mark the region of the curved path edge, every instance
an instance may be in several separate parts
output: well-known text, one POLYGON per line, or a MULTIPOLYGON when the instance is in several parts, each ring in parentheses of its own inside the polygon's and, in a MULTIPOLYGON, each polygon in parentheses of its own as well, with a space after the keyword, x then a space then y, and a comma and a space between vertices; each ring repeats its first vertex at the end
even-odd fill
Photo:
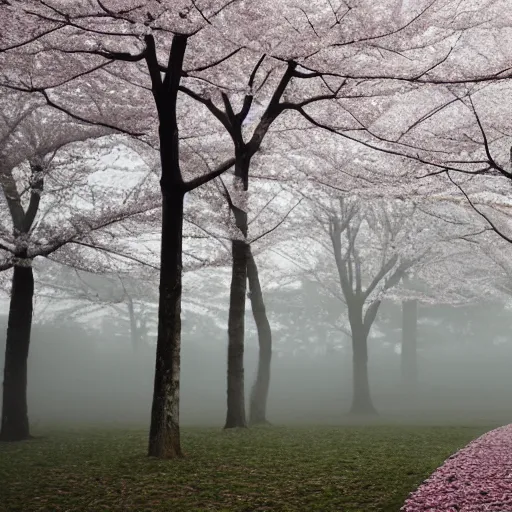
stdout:
POLYGON ((490 431, 477 438, 451 456, 422 483, 416 490, 411 493, 400 510, 402 512, 512 512, 512 424, 490 431))

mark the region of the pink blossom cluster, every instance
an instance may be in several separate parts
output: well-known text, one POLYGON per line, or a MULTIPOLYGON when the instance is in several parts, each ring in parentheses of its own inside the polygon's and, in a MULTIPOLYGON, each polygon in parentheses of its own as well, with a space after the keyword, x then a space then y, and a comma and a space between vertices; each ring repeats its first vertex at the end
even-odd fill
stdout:
POLYGON ((476 439, 447 459, 417 490, 410 494, 401 510, 403 512, 435 512, 439 511, 450 512, 507 512, 512 511, 512 424, 491 431, 476 439))

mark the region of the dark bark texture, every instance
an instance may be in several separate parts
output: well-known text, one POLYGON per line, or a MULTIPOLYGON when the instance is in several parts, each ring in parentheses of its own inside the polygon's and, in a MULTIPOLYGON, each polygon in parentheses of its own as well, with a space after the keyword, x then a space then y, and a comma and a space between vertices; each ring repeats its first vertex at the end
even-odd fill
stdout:
MULTIPOLYGON (((230 288, 230 299, 228 321, 228 348, 227 371, 227 407, 225 428, 243 428, 247 427, 245 407, 244 358, 245 326, 245 316, 247 281, 247 267, 249 251, 247 240, 248 228, 248 221, 247 212, 230 203, 230 207, 234 215, 236 225, 242 236, 243 240, 232 240, 232 276, 230 288)), ((237 151, 235 163, 235 175, 245 192, 248 188, 249 158, 243 149, 237 151)))
MULTIPOLYGON (((243 367, 244 337, 245 296, 247 273, 247 236, 248 226, 246 213, 233 204, 226 188, 226 195, 238 227, 243 235, 243 241, 233 239, 232 246, 233 264, 228 327, 227 414, 225 428, 246 427, 244 397, 244 371, 243 367)), ((289 62, 286 71, 281 78, 262 116, 249 140, 245 142, 242 126, 249 113, 253 100, 252 86, 257 72, 265 57, 264 55, 255 66, 249 78, 248 86, 251 91, 245 97, 241 108, 237 113, 227 94, 222 94, 224 110, 215 105, 211 100, 202 98, 187 87, 183 87, 179 89, 206 106, 224 127, 231 137, 235 148, 235 176, 240 182, 244 191, 248 191, 250 162, 252 157, 257 153, 272 123, 286 109, 295 109, 297 105, 290 103, 280 103, 286 88, 294 76, 304 78, 296 72, 297 63, 289 62)), ((318 95, 317 100, 326 98, 318 95)))
POLYGON ((174 36, 169 56, 168 68, 162 80, 153 37, 149 34, 146 38, 146 60, 152 83, 152 91, 158 111, 161 167, 162 219, 158 327, 154 385, 149 440, 148 455, 160 458, 175 458, 182 457, 179 422, 181 326, 182 263, 182 236, 184 197, 186 190, 182 179, 179 158, 179 138, 176 109, 178 92, 187 40, 185 36, 174 36))
POLYGON ((233 165, 235 159, 230 159, 213 171, 185 182, 180 169, 179 148, 179 132, 177 120, 177 101, 181 78, 183 74, 183 63, 188 40, 188 36, 181 34, 174 34, 165 73, 162 78, 162 69, 158 60, 154 37, 148 33, 145 37, 146 48, 142 54, 147 66, 151 80, 151 89, 158 114, 161 165, 162 223, 158 328, 153 399, 151 415, 148 455, 160 458, 175 458, 183 456, 180 441, 179 416, 180 388, 181 312, 182 278, 182 239, 184 199, 185 194, 219 176, 233 165))
MULTIPOLYGON (((14 265, 6 342, 4 369, 2 413, 0 432, 0 441, 18 441, 30 438, 27 399, 28 374, 27 373, 33 311, 34 280, 31 259, 27 258, 27 248, 22 248, 16 255, 17 263, 14 265)), ((44 186, 42 163, 37 158, 30 162, 32 175, 30 200, 27 209, 23 208, 21 200, 12 172, 3 171, 0 176, 0 183, 7 201, 15 233, 21 236, 29 232, 39 210, 40 199, 44 186)))
POLYGON ((248 262, 247 269, 251 306, 258 333, 259 353, 258 365, 256 379, 251 391, 250 403, 249 422, 252 425, 263 424, 268 424, 266 413, 271 373, 272 343, 272 334, 270 324, 268 320, 259 278, 258 269, 250 247, 248 247, 248 262))
POLYGON ((407 300, 402 302, 402 339, 401 362, 401 366, 402 382, 405 389, 412 394, 417 388, 417 300, 407 300))
POLYGON ((181 323, 182 263, 182 234, 183 212, 183 194, 178 192, 168 196, 164 193, 163 202, 160 284, 156 361, 149 444, 149 455, 161 458, 176 458, 182 456, 179 421, 180 375, 181 323))
POLYGON ((247 274, 247 254, 248 248, 245 241, 232 240, 232 274, 228 323, 227 401, 227 410, 225 428, 246 427, 245 403, 244 394, 244 341, 247 274))
POLYGON ((33 272, 31 266, 14 266, 6 343, 3 388, 3 403, 0 436, 0 441, 18 441, 30 438, 27 401, 27 369, 32 321, 34 285, 33 272))

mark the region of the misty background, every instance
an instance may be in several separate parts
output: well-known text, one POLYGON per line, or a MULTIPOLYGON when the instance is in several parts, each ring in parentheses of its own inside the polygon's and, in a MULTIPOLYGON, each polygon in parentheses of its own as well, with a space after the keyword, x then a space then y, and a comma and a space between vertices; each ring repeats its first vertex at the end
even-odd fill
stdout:
MULTIPOLYGON (((418 305, 418 386, 416 390, 405 389, 402 383, 400 360, 401 330, 401 303, 385 299, 369 338, 369 373, 371 392, 380 417, 367 420, 415 423, 445 423, 509 421, 512 405, 509 390, 512 384, 512 337, 509 326, 512 319, 512 310, 497 301, 456 307, 448 305, 418 305)), ((44 320, 45 315, 35 318, 29 360, 28 395, 30 417, 33 424, 125 424, 146 427, 149 419, 153 384, 156 334, 151 323, 137 347, 131 342, 129 319, 100 304, 96 313, 66 314, 44 320)), ((320 303, 311 285, 303 284, 291 288, 270 290, 265 295, 270 321, 274 328, 274 343, 268 417, 273 424, 289 423, 308 424, 351 422, 348 412, 352 390, 352 352, 349 338, 330 321, 344 306, 334 298, 323 296, 320 303)), ((181 420, 183 425, 222 426, 225 417, 227 353, 226 319, 217 311, 227 311, 227 303, 211 311, 204 308, 184 308, 182 343, 181 420)), ((246 313, 247 336, 244 360, 247 404, 255 374, 258 357, 258 343, 252 314, 246 313)), ((3 365, 7 317, 0 315, 0 365, 3 365)), ((155 322, 156 305, 138 309, 155 322)))

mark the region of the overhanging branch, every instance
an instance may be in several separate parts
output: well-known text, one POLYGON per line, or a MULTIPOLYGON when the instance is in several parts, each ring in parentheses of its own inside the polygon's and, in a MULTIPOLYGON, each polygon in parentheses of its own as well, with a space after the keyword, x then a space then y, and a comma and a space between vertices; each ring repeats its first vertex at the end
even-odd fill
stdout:
POLYGON ((459 190, 464 196, 471 207, 475 212, 487 222, 491 229, 503 239, 509 243, 512 243, 512 238, 506 235, 500 230, 497 227, 489 218, 489 217, 479 210, 474 204, 467 193, 463 189, 459 184, 454 181, 447 171, 447 175, 449 179, 459 190))
POLYGON ((235 163, 235 158, 230 158, 222 164, 212 171, 206 174, 189 181, 184 184, 185 192, 189 192, 199 187, 220 176, 225 172, 231 168, 235 163))

